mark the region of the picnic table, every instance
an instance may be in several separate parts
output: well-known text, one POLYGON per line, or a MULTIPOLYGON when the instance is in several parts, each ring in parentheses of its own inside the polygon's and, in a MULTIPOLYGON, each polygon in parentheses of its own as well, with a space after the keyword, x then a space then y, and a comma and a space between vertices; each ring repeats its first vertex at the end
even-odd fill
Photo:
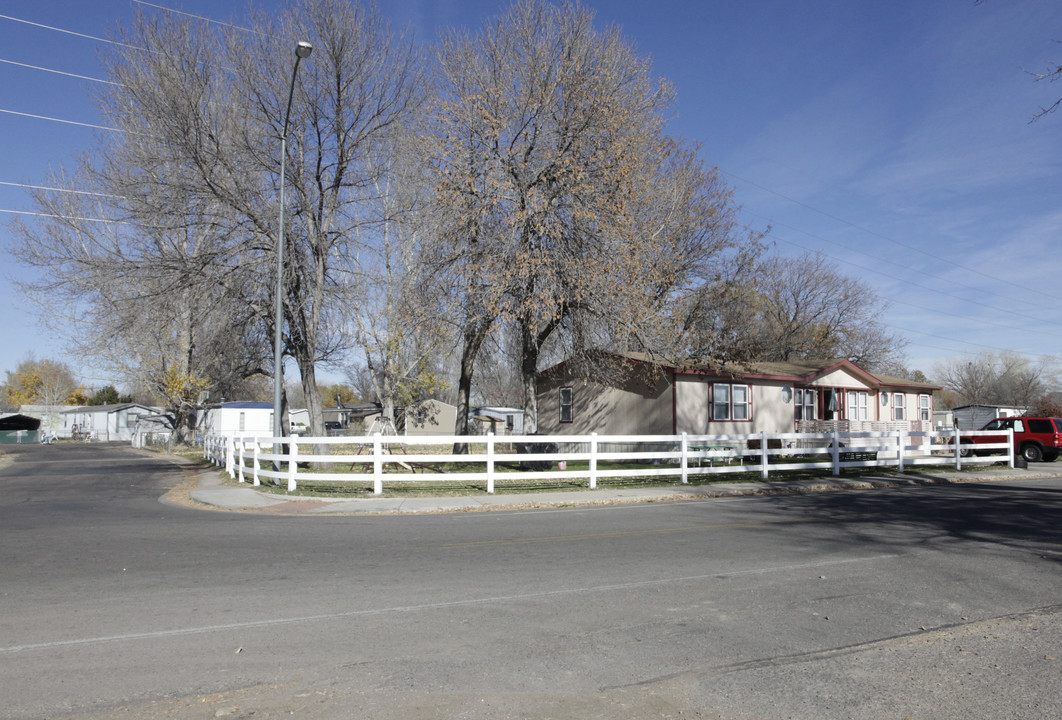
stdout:
POLYGON ((714 467, 714 459, 724 460, 729 464, 736 458, 741 462, 742 458, 737 452, 737 448, 732 446, 712 445, 691 445, 690 449, 697 462, 697 466, 700 466, 704 459, 709 460, 710 466, 714 467))

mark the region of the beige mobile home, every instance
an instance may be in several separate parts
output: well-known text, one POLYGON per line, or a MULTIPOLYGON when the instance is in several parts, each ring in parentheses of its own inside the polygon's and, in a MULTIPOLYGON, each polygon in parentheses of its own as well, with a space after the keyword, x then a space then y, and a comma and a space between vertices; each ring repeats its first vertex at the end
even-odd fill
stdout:
POLYGON ((845 359, 814 361, 749 363, 733 368, 692 361, 679 364, 663 363, 638 354, 618 356, 626 369, 621 380, 606 383, 587 381, 572 375, 564 362, 540 374, 538 386, 539 432, 546 434, 703 434, 732 434, 845 431, 932 430, 934 385, 904 379, 873 375, 845 359))

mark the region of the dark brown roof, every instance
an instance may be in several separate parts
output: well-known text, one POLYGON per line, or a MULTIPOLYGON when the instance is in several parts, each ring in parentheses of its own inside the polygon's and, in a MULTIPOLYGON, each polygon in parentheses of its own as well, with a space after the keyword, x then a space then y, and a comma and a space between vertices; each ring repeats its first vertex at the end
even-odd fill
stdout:
POLYGON ((845 358, 838 358, 815 360, 753 362, 728 364, 699 359, 686 359, 679 361, 670 361, 644 353, 627 352, 614 354, 635 362, 653 364, 678 371, 726 377, 757 378, 797 382, 809 382, 836 369, 845 368, 854 374, 863 378, 871 385, 897 387, 906 387, 930 391, 940 389, 939 386, 898 377, 872 374, 845 358))

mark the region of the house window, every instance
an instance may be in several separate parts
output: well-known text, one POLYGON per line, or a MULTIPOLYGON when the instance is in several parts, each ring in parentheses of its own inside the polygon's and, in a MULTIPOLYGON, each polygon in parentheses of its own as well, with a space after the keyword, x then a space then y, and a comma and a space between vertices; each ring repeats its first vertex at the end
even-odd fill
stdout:
POLYGON ((730 386, 727 384, 718 383, 713 385, 713 401, 712 420, 730 420, 730 386))
POLYGON ((515 416, 511 414, 506 414, 506 429, 510 432, 514 430, 515 416))
POLYGON ((927 421, 931 420, 931 396, 923 394, 919 396, 920 412, 920 419, 923 421, 927 421))
POLYGON ((750 419, 750 408, 749 387, 745 385, 734 385, 732 388, 732 418, 737 421, 746 421, 750 419))
POLYGON ((571 387, 564 387, 559 389, 560 423, 571 423, 573 420, 573 391, 571 387))
POLYGON ((816 391, 812 389, 803 389, 799 388, 795 390, 795 420, 812 420, 816 419, 816 404, 817 400, 816 391))
POLYGON ((849 420, 860 420, 864 421, 869 419, 869 393, 866 391, 850 391, 848 393, 848 399, 847 416, 849 420))
POLYGON ((751 388, 747 385, 740 384, 714 383, 712 389, 712 420, 721 421, 729 420, 740 421, 746 421, 751 420, 751 388))
POLYGON ((894 413, 894 420, 901 421, 906 420, 905 403, 906 397, 905 393, 899 392, 893 393, 894 413))

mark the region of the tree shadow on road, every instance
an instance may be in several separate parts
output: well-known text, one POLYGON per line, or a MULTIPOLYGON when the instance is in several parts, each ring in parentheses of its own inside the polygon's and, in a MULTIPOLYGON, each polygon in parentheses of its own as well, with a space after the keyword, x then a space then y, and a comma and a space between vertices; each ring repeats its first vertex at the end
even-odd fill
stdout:
POLYGON ((816 522, 835 542, 909 545, 940 540, 951 540, 998 544, 1035 550, 1056 561, 1062 561, 1062 488, 1004 485, 986 483, 883 490, 858 491, 771 498, 777 509, 803 524, 816 522))

